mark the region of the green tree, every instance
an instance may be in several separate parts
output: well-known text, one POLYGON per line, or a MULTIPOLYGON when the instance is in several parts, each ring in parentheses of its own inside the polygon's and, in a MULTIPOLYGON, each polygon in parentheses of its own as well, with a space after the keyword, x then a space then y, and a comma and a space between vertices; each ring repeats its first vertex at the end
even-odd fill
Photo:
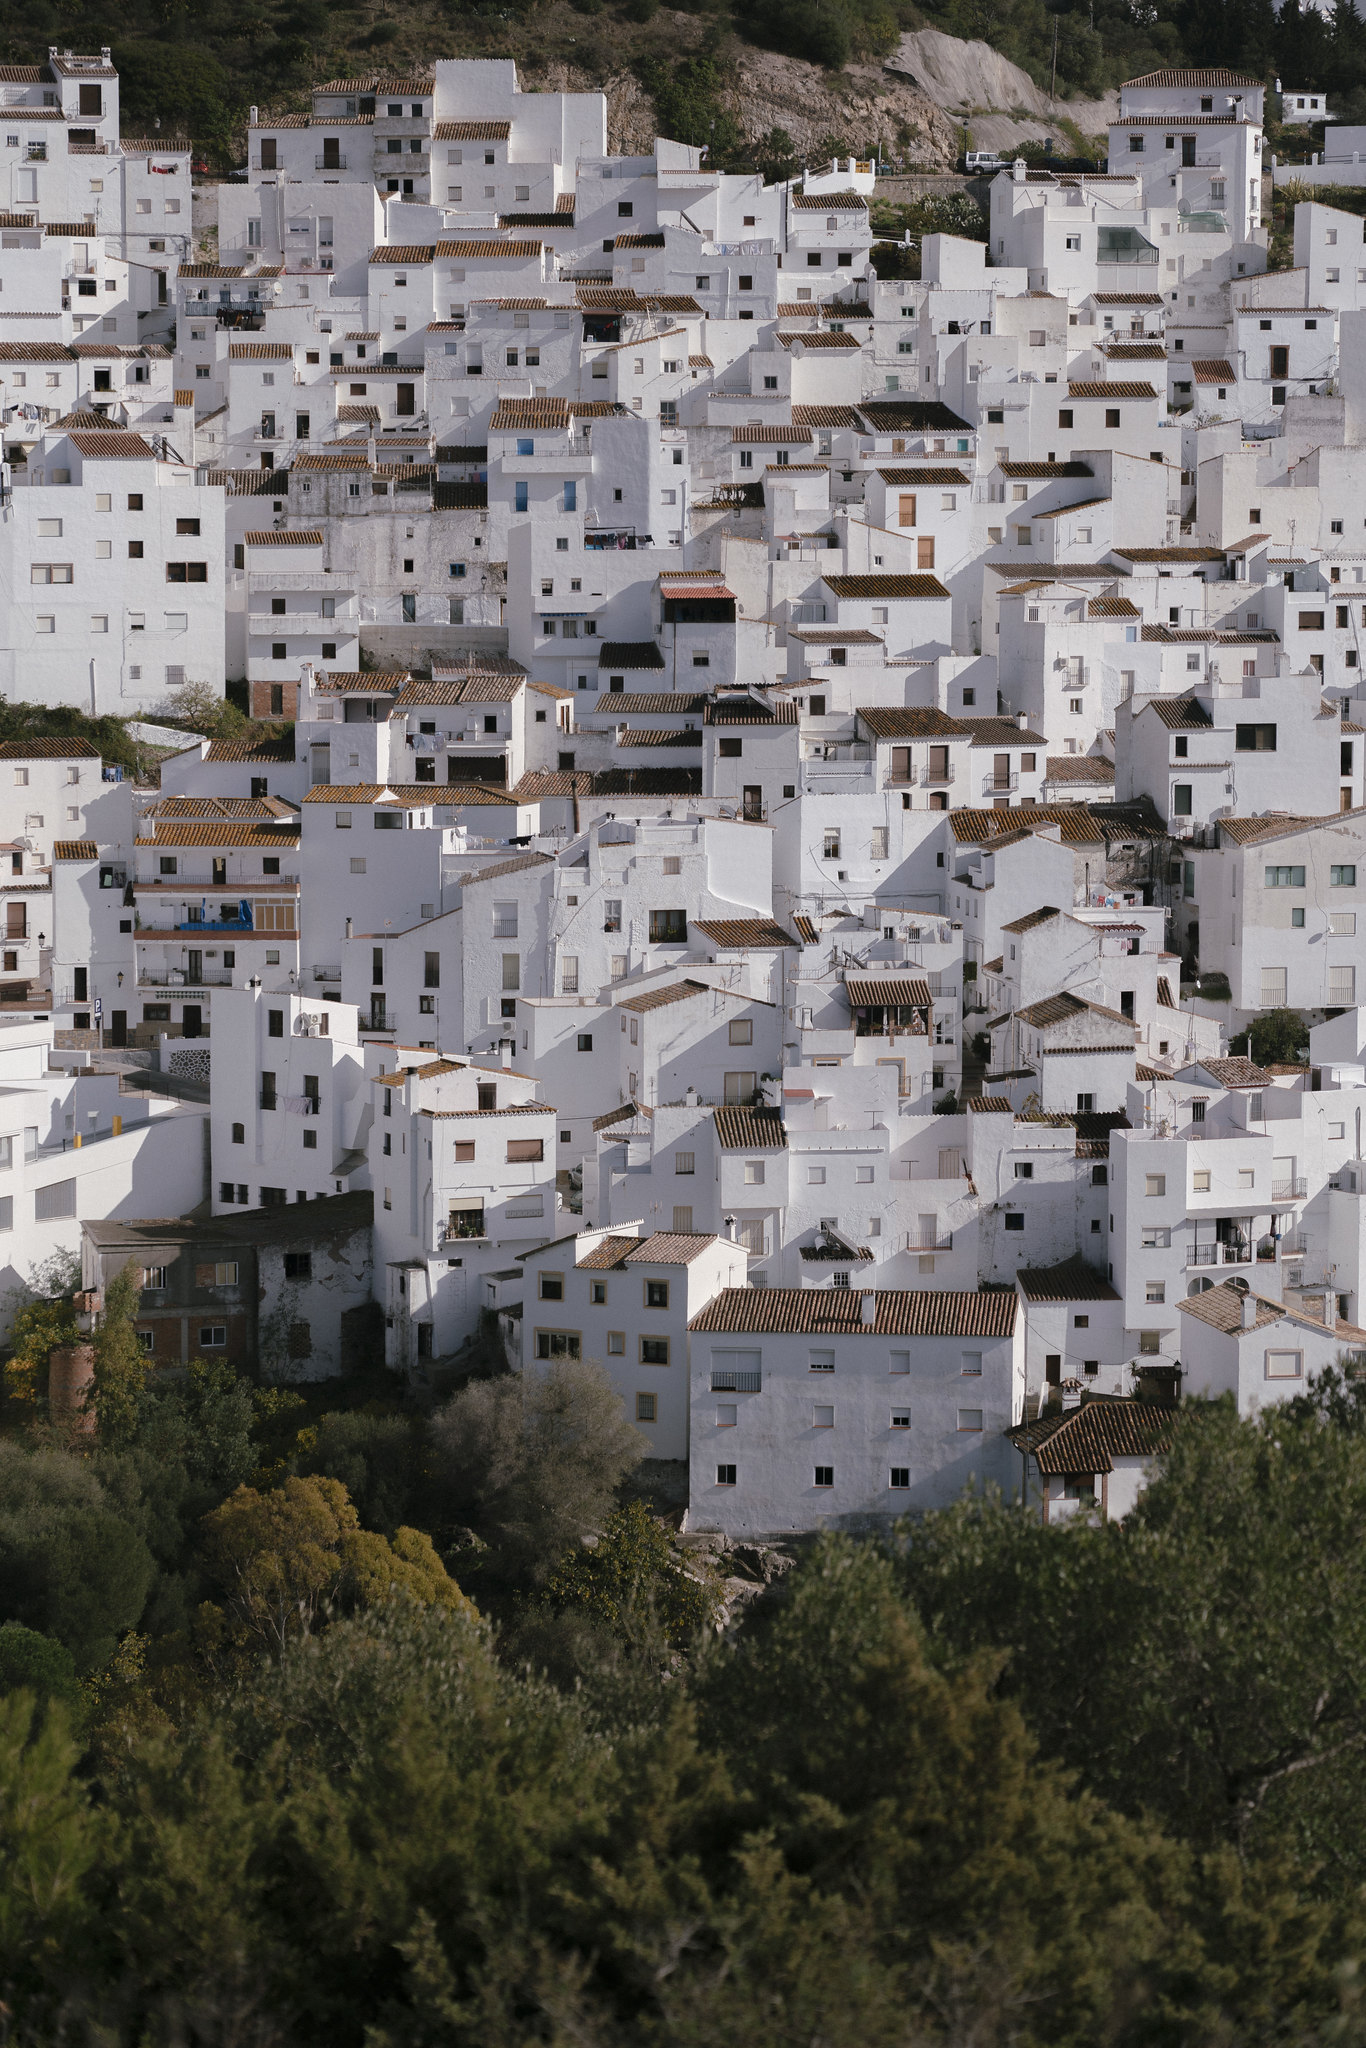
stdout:
POLYGON ((291 1640, 312 1630, 326 1602, 346 1596, 368 1604, 398 1589, 422 1604, 459 1605, 464 1597, 448 1577, 426 1534, 400 1527, 391 1545, 382 1536, 363 1530, 344 1486, 335 1479, 289 1476, 276 1490, 263 1493, 242 1485, 203 1521, 207 1568, 225 1592, 230 1613, 244 1634, 278 1655, 291 1640))
POLYGON ((71 1297, 80 1280, 79 1264, 70 1255, 58 1254, 32 1270, 28 1283, 11 1291, 7 1301, 10 1320, 10 1350, 4 1366, 5 1388, 10 1397, 28 1405, 46 1394, 49 1354, 53 1348, 78 1342, 80 1334, 71 1297))
POLYGON ((507 1569, 543 1582, 567 1548, 602 1527, 610 1511, 617 1486, 647 1452, 646 1439, 624 1419, 620 1397, 601 1368, 584 1363, 556 1362, 546 1370, 472 1383, 460 1391, 433 1420, 432 1443, 438 1479, 454 1512, 465 1515, 499 1550, 507 1569))
POLYGON ((391 1535, 411 1514, 421 1479, 422 1442, 415 1425, 406 1417, 363 1410, 329 1412, 321 1417, 299 1459, 300 1470, 334 1477, 344 1484, 365 1524, 391 1535))
POLYGON ((71 1653, 64 1644, 13 1621, 0 1625, 0 1696, 25 1688, 40 1700, 58 1700, 73 1714, 80 1709, 81 1697, 71 1653))
POLYGON ((1246 1030, 1230 1039, 1230 1050, 1250 1056, 1256 1064, 1299 1064, 1308 1056, 1309 1028, 1302 1014, 1291 1008, 1276 1008, 1258 1014, 1246 1030))
POLYGON ((639 1502, 632 1502, 610 1514, 596 1543, 568 1551, 547 1580, 544 1599, 553 1611, 580 1610, 619 1634, 627 1634, 653 1622, 660 1627, 668 1644, 684 1648, 716 1615, 719 1603, 715 1581, 700 1558, 686 1565, 678 1555, 666 1529, 639 1502))
MULTIPOLYGON (((90 1812, 88 1794, 75 1775, 80 1753, 69 1733, 63 1708, 55 1702, 41 1713, 34 1691, 17 1690, 0 1697, 0 1981, 5 1987, 7 2021, 14 2005, 44 2004, 44 1994, 74 1979, 80 1951, 93 1931, 93 1916, 83 1884, 99 1854, 99 1834, 90 1812)), ((57 2038, 50 2032, 28 2035, 29 2039, 57 2038)))
POLYGON ((153 1560, 142 1535, 112 1507, 91 1467, 55 1450, 30 1452, 0 1438, 0 1618, 17 1621, 65 1644, 82 1673, 107 1662, 120 1635, 138 1621, 153 1577, 153 1560))
POLYGON ((996 1500, 965 1501, 909 1532, 902 1569, 926 1625, 949 1656, 1005 1652, 1004 1684, 1048 1753, 1073 1766, 1095 1791, 1129 1814, 1148 1813, 1203 1850, 1231 1843, 1247 1854, 1292 1851, 1342 1897, 1366 1878, 1366 1564, 1349 1533, 1366 1508, 1366 1432, 1336 1425, 1326 1407, 1310 1403, 1240 1420, 1230 1402, 1185 1406, 1161 1472, 1123 1524, 1051 1530, 996 1500))
POLYGON ((151 1364, 139 1345, 135 1320, 140 1305, 141 1276, 139 1267, 131 1260, 105 1285, 103 1310, 94 1336, 94 1376, 91 1397, 101 1441, 113 1447, 130 1442, 136 1433, 139 1401, 151 1364))

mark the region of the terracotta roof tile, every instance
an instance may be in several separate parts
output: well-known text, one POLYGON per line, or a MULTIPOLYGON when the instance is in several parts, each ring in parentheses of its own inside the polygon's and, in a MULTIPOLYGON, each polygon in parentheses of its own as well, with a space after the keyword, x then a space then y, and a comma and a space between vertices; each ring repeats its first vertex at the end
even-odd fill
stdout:
POLYGON ((1124 1397, 1083 1397, 1080 1406, 1063 1414, 1016 1426, 1005 1433, 1016 1446, 1034 1457, 1041 1473, 1049 1475, 1109 1474, 1116 1457, 1152 1457, 1168 1449, 1177 1409, 1124 1397))
POLYGON ((713 1113, 717 1142, 723 1150, 772 1151, 786 1149, 787 1135, 781 1111, 775 1108, 743 1105, 726 1105, 715 1109, 713 1113))
POLYGON ((829 1334, 883 1338, 894 1336, 1007 1338, 1014 1333, 1018 1300, 1013 1290, 1003 1289, 977 1292, 890 1290, 874 1290, 874 1321, 866 1326, 862 1321, 862 1292, 856 1289, 726 1288, 689 1323, 689 1331, 717 1333, 829 1334))
POLYGON ((757 918, 706 919, 696 918, 691 920, 693 927, 722 949, 738 948, 762 950, 795 947, 798 942, 777 923, 769 919, 757 918))
POLYGON ((1119 1301, 1122 1297, 1099 1271, 1078 1257, 1044 1268, 1021 1268, 1016 1275, 1018 1285, 1029 1301, 1038 1303, 1080 1300, 1119 1301))
POLYGON ((920 600, 947 599, 951 594, 936 575, 922 573, 895 575, 824 575, 823 582, 839 600, 874 600, 884 598, 920 600))

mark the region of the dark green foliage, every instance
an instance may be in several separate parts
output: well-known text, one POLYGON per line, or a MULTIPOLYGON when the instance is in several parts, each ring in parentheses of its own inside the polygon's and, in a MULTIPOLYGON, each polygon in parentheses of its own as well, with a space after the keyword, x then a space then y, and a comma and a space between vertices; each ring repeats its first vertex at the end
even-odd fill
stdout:
POLYGON ((1259 1013, 1253 1020, 1249 1028, 1230 1039, 1230 1051, 1247 1054, 1258 1064, 1296 1064, 1307 1058, 1309 1045, 1309 1027, 1300 1012, 1289 1008, 1279 1008, 1259 1013))
POLYGON ((411 1519, 414 1498, 421 1483, 422 1441, 411 1420, 399 1416, 359 1410, 324 1414, 299 1460, 299 1471, 337 1478, 345 1485, 366 1527, 392 1536, 400 1525, 411 1519))
POLYGON ((11 1442, 0 1440, 0 1616, 53 1636, 71 1652, 79 1671, 93 1670, 110 1658, 119 1636, 138 1621, 153 1575, 153 1559, 139 1530, 111 1505, 93 1469, 57 1452, 30 1453, 11 1442))
POLYGON ((610 1515, 596 1544, 570 1550, 553 1570, 545 1589, 545 1602, 553 1611, 580 1611, 615 1633, 630 1635, 643 1623, 653 1622, 672 1646, 682 1648, 716 1615, 717 1595, 701 1561, 689 1569, 675 1553, 667 1530, 636 1501, 610 1515))
POLYGON ((79 1712, 81 1699, 72 1654, 62 1643, 13 1621, 0 1625, 0 1695, 26 1689, 41 1699, 59 1700, 73 1715, 79 1712))

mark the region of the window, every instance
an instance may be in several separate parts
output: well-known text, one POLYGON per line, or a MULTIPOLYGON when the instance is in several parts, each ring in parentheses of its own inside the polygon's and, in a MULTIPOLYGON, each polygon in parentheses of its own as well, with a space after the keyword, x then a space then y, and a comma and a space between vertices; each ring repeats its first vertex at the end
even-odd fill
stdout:
POLYGON ((76 1214, 76 1181, 72 1179, 50 1184, 35 1191, 35 1220, 39 1221, 63 1218, 74 1218, 76 1214))
POLYGON ((508 1139, 506 1147, 506 1163, 541 1163, 544 1158, 544 1140, 540 1138, 532 1139, 508 1139))
POLYGON ((687 940, 687 918, 685 909, 670 909, 666 910, 651 910, 649 914, 649 943, 662 944, 685 944, 687 940))
POLYGON ((1266 866, 1264 873, 1264 880, 1266 888, 1279 888, 1283 887, 1304 888, 1306 869, 1301 865, 1266 866))
POLYGON ((743 1180, 745 1185, 763 1185, 765 1180, 765 1162, 761 1160, 746 1160, 743 1167, 743 1180))
POLYGON ((1192 1175, 1192 1193, 1209 1193, 1211 1189, 1211 1169, 1194 1169, 1192 1175))
POLYGON ((675 1154, 675 1174, 692 1176, 695 1172, 695 1155, 693 1151, 680 1151, 675 1154))
POLYGON ((581 1340, 578 1332, 544 1330, 536 1332, 536 1356, 538 1360, 568 1359, 578 1361, 581 1357, 581 1340))
POLYGON ((1024 1231, 1025 1225, 1025 1219, 1022 1213, 1009 1213, 1005 1214, 1005 1228, 1008 1233, 1020 1233, 1024 1231))
POLYGON ((1335 886, 1343 886, 1354 887, 1356 883, 1356 868, 1354 864, 1347 865, 1334 865, 1330 867, 1330 885, 1335 886))
POLYGON ((737 1484, 736 1477, 737 1468, 734 1463, 728 1464, 718 1464, 716 1470, 718 1487, 733 1487, 737 1484))
POLYGON ((651 1393, 637 1393, 635 1400, 635 1414, 637 1422, 654 1423, 657 1418, 656 1406, 657 1396, 651 1393))
POLYGON ((1298 1378, 1302 1376, 1302 1353, 1297 1350, 1267 1350, 1266 1355, 1266 1378, 1298 1378))
POLYGON ((1145 1302, 1150 1305, 1164 1304, 1165 1300, 1165 1283, 1150 1281, 1145 1284, 1145 1302))
POLYGON ((287 1252, 284 1256, 284 1278, 292 1280, 310 1280, 312 1276, 311 1252, 287 1252))
POLYGON ((667 1366, 669 1362, 669 1342, 667 1338, 655 1337, 643 1337, 639 1340, 640 1350, 640 1363, 646 1365, 667 1366))
POLYGON ((1033 1179, 1033 1161, 1015 1161, 1014 1166, 1014 1179, 1033 1179))
POLYGON ((591 1053, 593 1049, 593 1035, 589 1033, 577 1033, 576 1038, 576 1050, 580 1053, 591 1053))
POLYGON ((961 1374, 971 1376, 981 1376, 983 1368, 983 1353, 976 1351, 964 1351, 961 1355, 961 1374))
POLYGON ((1275 751, 1277 727, 1272 723, 1237 723, 1235 730, 1235 751, 1275 751))
POLYGON ((199 1326, 198 1343, 202 1350, 226 1347, 227 1337, 226 1327, 221 1325, 199 1326))
POLYGON ((960 1408, 957 1412, 957 1429, 959 1433, 980 1433, 983 1428, 983 1410, 973 1408, 960 1408))

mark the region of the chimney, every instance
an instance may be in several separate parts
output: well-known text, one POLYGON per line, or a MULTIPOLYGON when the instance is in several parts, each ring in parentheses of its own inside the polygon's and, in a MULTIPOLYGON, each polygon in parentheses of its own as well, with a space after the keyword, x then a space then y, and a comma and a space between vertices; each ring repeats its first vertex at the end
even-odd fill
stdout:
POLYGON ((875 1326, 877 1311, 877 1296, 874 1290, 865 1290, 860 1297, 860 1313, 861 1327, 870 1330, 875 1326))
POLYGON ((348 941, 352 938, 353 930, 353 920, 349 915, 345 921, 345 937, 348 941))
POLYGON ((257 105, 253 104, 249 106, 249 127, 255 127, 258 123, 258 109, 257 105))
POLYGON ((736 1218, 732 1215, 724 1218, 724 1230, 727 1239, 732 1242, 737 1242, 737 1235, 736 1218))
POLYGON ((1059 1392, 1062 1411, 1066 1413, 1078 1409, 1082 1404, 1082 1384, 1075 1379, 1068 1379, 1061 1382, 1059 1392))
POLYGON ((1017 718, 1018 729, 1026 732, 1029 728, 1029 719, 1028 714, 1020 713, 1017 718))
POLYGON ((1256 1324, 1259 1307, 1259 1299, 1249 1289, 1242 1294, 1241 1309, 1241 1327, 1245 1330, 1253 1329, 1256 1324))

